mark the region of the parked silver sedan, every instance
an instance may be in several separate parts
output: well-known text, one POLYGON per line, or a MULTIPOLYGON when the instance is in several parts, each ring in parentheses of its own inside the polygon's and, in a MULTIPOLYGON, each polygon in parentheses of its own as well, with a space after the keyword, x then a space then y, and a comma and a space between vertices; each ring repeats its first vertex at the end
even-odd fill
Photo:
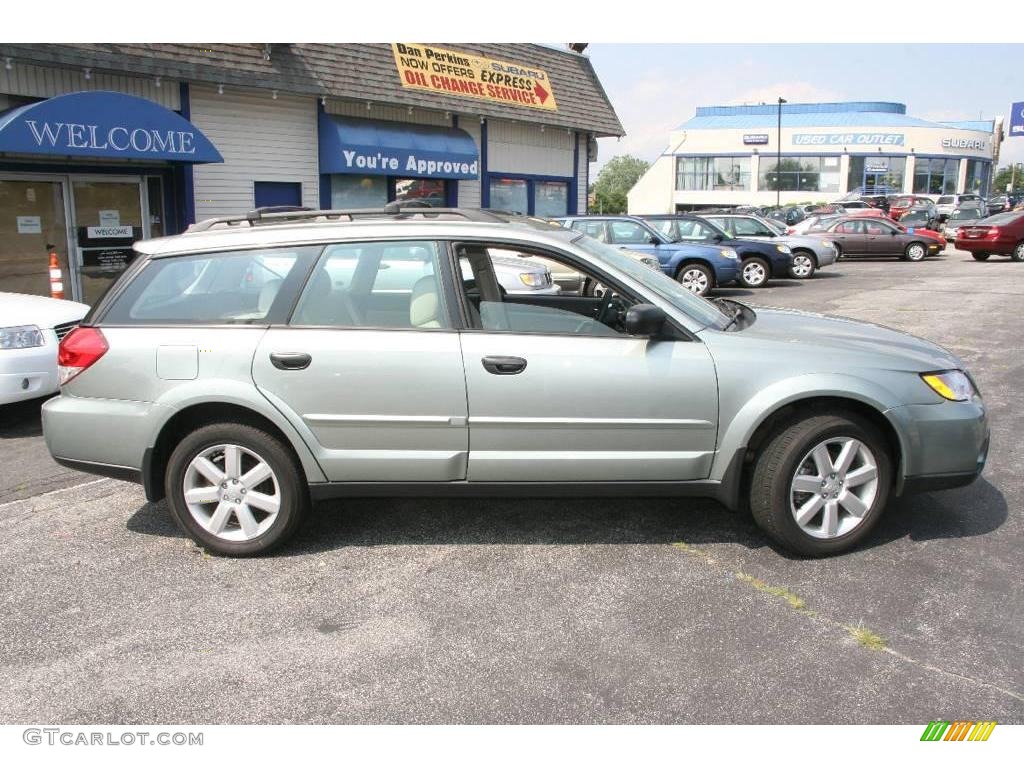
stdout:
POLYGON ((166 497, 172 517, 193 540, 213 552, 237 556, 261 554, 287 541, 317 498, 386 495, 534 495, 710 496, 730 509, 747 508, 769 537, 792 551, 817 557, 847 550, 865 539, 894 495, 970 484, 988 458, 989 428, 985 403, 961 360, 933 343, 878 326, 782 309, 754 309, 734 301, 700 299, 670 277, 572 229, 536 229, 477 210, 431 211, 432 219, 387 207, 378 216, 345 222, 315 211, 206 221, 185 235, 137 243, 138 258, 59 348, 61 395, 43 405, 43 428, 50 452, 61 465, 142 483, 150 501, 166 497), (513 294, 501 289, 491 248, 554 261, 606 286, 601 295, 513 294), (405 277, 381 264, 419 262, 405 277))
POLYGON ((710 214, 703 217, 715 224, 728 233, 731 237, 743 239, 767 239, 789 247, 793 254, 792 277, 804 278, 814 273, 816 269, 834 264, 837 259, 838 253, 833 242, 827 238, 817 237, 809 235, 787 235, 783 227, 758 216, 743 214, 710 214))

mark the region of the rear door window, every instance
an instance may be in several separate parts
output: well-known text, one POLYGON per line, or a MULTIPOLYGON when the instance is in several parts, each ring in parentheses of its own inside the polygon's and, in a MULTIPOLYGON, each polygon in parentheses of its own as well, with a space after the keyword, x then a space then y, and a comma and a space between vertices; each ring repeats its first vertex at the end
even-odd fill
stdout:
POLYGON ((130 325, 153 324, 263 324, 283 319, 313 261, 322 250, 321 246, 296 247, 219 252, 152 259, 113 302, 103 317, 105 323, 130 325))

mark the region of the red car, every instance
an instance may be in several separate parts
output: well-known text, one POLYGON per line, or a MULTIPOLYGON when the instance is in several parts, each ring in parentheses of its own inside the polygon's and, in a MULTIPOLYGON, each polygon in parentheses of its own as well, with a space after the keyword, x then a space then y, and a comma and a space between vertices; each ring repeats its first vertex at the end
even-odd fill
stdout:
POLYGON ((902 195, 891 200, 888 215, 894 220, 899 221, 900 217, 912 208, 934 206, 933 201, 929 198, 921 196, 909 195, 902 195))
POLYGON ((965 227, 959 230, 955 243, 957 249, 969 251, 975 260, 984 261, 994 254, 1007 255, 1014 261, 1024 261, 1024 210, 995 214, 972 226, 965 227))

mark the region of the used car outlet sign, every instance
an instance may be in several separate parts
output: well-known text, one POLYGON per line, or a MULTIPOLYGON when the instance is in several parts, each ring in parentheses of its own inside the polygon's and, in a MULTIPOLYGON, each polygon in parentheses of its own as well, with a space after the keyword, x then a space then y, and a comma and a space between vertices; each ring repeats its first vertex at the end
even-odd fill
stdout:
POLYGON ((534 67, 485 58, 474 54, 410 43, 393 43, 392 47, 399 76, 403 87, 481 99, 503 104, 557 111, 557 106, 550 81, 545 71, 534 67))
POLYGON ((905 138, 904 134, 882 133, 829 133, 825 134, 794 134, 793 139, 793 144, 801 146, 818 146, 822 145, 835 146, 849 146, 878 145, 903 146, 905 138))

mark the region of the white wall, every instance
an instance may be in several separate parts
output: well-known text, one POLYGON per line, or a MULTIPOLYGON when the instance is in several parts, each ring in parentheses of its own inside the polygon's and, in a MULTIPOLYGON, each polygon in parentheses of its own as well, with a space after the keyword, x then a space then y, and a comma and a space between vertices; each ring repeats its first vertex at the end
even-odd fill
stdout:
POLYGON ((627 195, 627 212, 635 215, 665 213, 674 213, 675 209, 671 193, 675 184, 675 160, 673 156, 663 155, 656 159, 649 169, 637 182, 627 195))
POLYGON ((163 79, 159 88, 154 78, 147 78, 92 72, 90 78, 86 80, 84 69, 67 69, 37 66, 13 61, 11 71, 0 65, 0 93, 37 98, 47 98, 72 92, 109 90, 143 97, 176 111, 180 109, 180 91, 178 81, 163 79))
POLYGON ((537 125, 490 119, 487 126, 488 136, 488 172, 569 177, 573 176, 573 135, 562 128, 547 127, 543 130, 537 125))
MULTIPOLYGON (((481 206, 481 185, 479 177, 468 180, 458 180, 458 207, 477 208, 481 206)), ((476 145, 479 157, 481 146, 481 125, 477 116, 467 115, 459 117, 459 128, 467 132, 473 139, 476 145)))
POLYGON ((225 163, 194 165, 196 220, 212 217, 242 214, 254 208, 254 181, 298 182, 302 184, 302 204, 311 207, 319 206, 317 108, 316 99, 279 94, 275 101, 270 91, 248 90, 244 91, 226 87, 223 96, 213 87, 193 85, 190 92, 191 120, 221 152, 225 163))

